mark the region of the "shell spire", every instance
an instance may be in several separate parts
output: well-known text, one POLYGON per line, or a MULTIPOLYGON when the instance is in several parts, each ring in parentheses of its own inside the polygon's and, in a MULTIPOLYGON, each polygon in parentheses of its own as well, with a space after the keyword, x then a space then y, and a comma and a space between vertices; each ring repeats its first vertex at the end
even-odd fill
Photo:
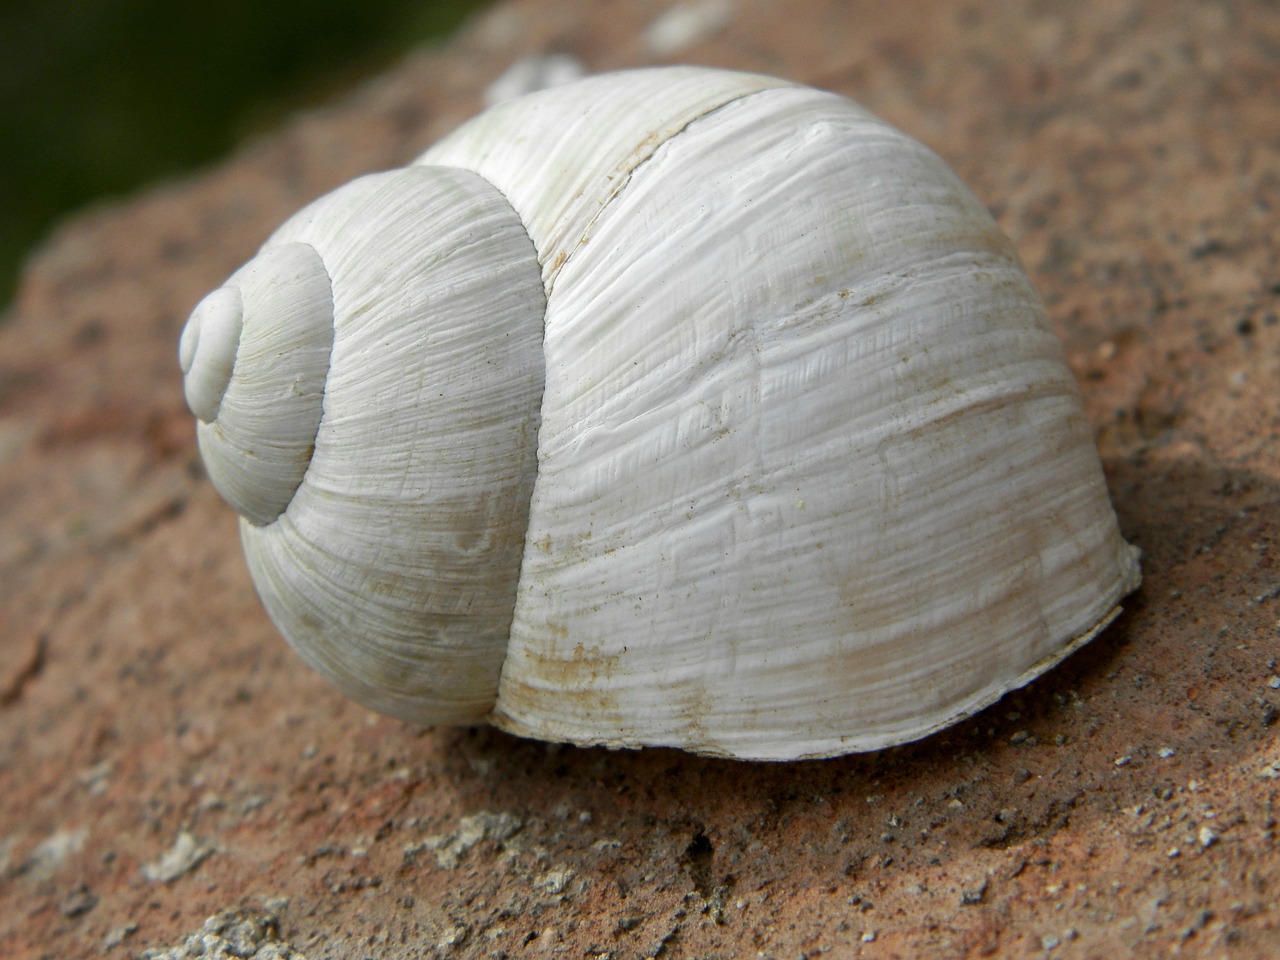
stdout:
POLYGON ((285 511, 307 471, 319 424, 333 338, 333 297, 329 277, 318 253, 306 243, 289 243, 263 251, 197 305, 185 327, 179 345, 187 402, 199 420, 198 435, 201 452, 212 480, 222 496, 245 518, 258 525, 270 524, 285 511))
POLYGON ((541 343, 545 299, 534 249, 517 215, 498 191, 472 172, 414 167, 359 179, 318 200, 283 225, 254 258, 195 309, 179 350, 205 461, 216 488, 242 515, 241 534, 254 582, 272 619, 301 656, 349 695, 383 712, 422 723, 480 720, 492 709, 511 620, 535 465, 543 370, 541 343))

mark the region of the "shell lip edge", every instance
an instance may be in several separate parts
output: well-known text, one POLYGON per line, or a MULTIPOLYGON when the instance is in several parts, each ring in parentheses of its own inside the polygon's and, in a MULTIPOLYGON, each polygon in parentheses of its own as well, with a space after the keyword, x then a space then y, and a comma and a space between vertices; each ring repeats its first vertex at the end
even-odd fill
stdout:
MULTIPOLYGON (((678 736, 666 741, 643 742, 615 734, 578 738, 545 734, 503 711, 499 702, 484 720, 510 734, 585 748, 602 747, 612 751, 654 748, 675 749, 702 757, 750 763, 775 763, 834 759, 855 754, 874 753, 919 742, 978 714, 1010 693, 1029 684, 1096 638, 1120 616, 1124 608, 1118 601, 1091 627, 1034 663, 1024 671, 948 709, 942 717, 905 735, 900 732, 867 737, 854 734, 827 738, 826 745, 810 750, 761 749, 757 751, 728 749, 708 743, 680 743, 678 736), (837 745, 830 745, 834 739, 840 741, 837 745)), ((1121 596, 1126 596, 1139 587, 1141 578, 1136 571, 1121 596)))

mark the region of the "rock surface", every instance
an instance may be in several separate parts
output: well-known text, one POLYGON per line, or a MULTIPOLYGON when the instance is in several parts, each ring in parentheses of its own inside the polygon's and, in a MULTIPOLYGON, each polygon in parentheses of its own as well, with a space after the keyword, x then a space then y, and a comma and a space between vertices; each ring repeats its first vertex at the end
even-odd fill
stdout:
POLYGON ((331 108, 304 116, 219 167, 70 221, 33 259, 0 337, 0 957, 129 956, 180 942, 227 909, 273 917, 282 941, 309 957, 792 957, 1273 955, 1280 940, 1280 723, 1280 443, 1280 21, 1267 1, 1083 0, 1073 3, 770 3, 742 0, 666 4, 518 0, 494 7, 443 48, 425 52, 331 108), (939 151, 997 214, 1043 293, 1083 387, 1124 534, 1144 550, 1145 585, 1115 626, 1050 674, 963 724, 916 744, 876 754, 792 765, 735 764, 660 750, 620 753, 547 746, 484 729, 421 730, 366 713, 302 669, 263 615, 240 558, 234 519, 202 477, 175 363, 175 339, 189 309, 296 207, 358 173, 401 164, 480 107, 490 84, 523 57, 566 53, 593 71, 654 62, 694 62, 771 72, 850 95, 939 151))

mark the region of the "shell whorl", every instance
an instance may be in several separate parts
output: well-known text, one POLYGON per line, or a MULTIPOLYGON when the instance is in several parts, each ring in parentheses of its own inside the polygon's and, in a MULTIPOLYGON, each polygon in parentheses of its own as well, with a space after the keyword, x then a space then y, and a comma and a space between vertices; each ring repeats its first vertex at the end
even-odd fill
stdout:
POLYGON ((179 347, 187 402, 199 420, 198 442, 211 479, 221 495, 249 522, 263 526, 276 520, 287 508, 308 469, 321 414, 333 335, 333 298, 329 276, 317 251, 306 243, 290 243, 264 250, 197 305, 185 327, 179 347))
POLYGON ((237 286, 226 285, 211 292, 194 309, 182 333, 179 349, 180 367, 184 375, 184 393, 189 407, 201 422, 209 423, 215 420, 231 377, 243 323, 243 301, 237 286))
MULTIPOLYGON (((243 272, 255 278, 273 268, 267 290, 290 287, 293 251, 309 251, 331 282, 331 341, 296 346, 304 353, 323 352, 327 373, 321 406, 305 437, 309 455, 304 478, 281 513, 262 522, 242 510, 241 534, 253 579, 271 618, 301 656, 346 694, 381 712, 418 722, 472 722, 482 718, 493 704, 511 620, 535 465, 543 370, 541 343, 545 301, 536 253, 520 220, 501 193, 477 174, 453 168, 412 167, 361 178, 320 199, 284 224, 243 272)), ((271 428, 282 390, 260 397, 260 425, 271 428)), ((247 338, 242 337, 231 387, 249 362, 247 338)), ((281 337, 289 338, 293 324, 280 323, 281 337)), ((216 422, 226 415, 230 390, 216 422)), ((258 358, 285 363, 258 350, 258 358)))

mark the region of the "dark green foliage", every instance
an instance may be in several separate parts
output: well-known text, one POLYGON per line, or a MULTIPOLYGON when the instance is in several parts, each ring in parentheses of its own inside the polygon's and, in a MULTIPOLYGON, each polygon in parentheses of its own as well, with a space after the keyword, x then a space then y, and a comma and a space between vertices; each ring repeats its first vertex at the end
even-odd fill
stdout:
POLYGON ((386 65, 413 46, 446 34, 484 0, 320 0, 299 4, 243 0, 0 0, 0 309, 9 300, 20 259, 59 214, 100 197, 128 191, 149 180, 170 175, 223 154, 247 134, 264 129, 299 105, 317 102, 386 65))

